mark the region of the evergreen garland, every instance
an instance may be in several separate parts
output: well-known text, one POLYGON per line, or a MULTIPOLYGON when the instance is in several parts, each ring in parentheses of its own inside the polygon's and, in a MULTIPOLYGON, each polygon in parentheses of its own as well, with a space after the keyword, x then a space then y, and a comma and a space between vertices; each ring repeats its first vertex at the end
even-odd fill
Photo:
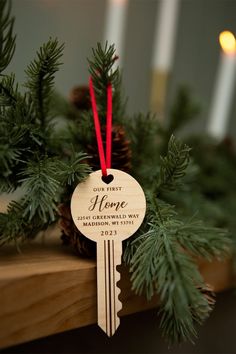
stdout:
MULTIPOLYGON (((8 207, 8 214, 0 213, 0 240, 1 244, 11 241, 16 241, 34 237, 41 230, 45 229, 58 218, 57 206, 66 188, 74 185, 91 171, 89 166, 83 162, 86 156, 80 152, 75 153, 71 148, 66 154, 62 154, 62 148, 55 150, 53 122, 53 116, 51 107, 53 95, 54 75, 59 67, 64 45, 59 45, 57 39, 51 39, 41 47, 34 60, 28 67, 26 71, 27 80, 25 86, 27 90, 24 94, 20 93, 13 74, 8 75, 4 73, 1 74, 0 85, 0 132, 1 136, 0 147, 0 192, 11 192, 20 186, 24 192, 23 197, 16 203, 11 203, 8 207)), ((10 14, 9 1, 1 0, 0 5, 1 10, 0 17, 0 31, 6 46, 2 48, 0 60, 2 69, 5 70, 13 54, 15 46, 15 38, 12 34, 13 19, 10 14)))
POLYGON ((0 5, 0 12, 1 16, 0 21, 0 73, 2 73, 6 68, 10 62, 14 54, 15 48, 15 40, 16 36, 13 33, 14 17, 11 16, 11 2, 7 1, 1 0, 0 5))
MULTIPOLYGON (((211 310, 212 304, 202 291, 206 287, 196 265, 194 257, 199 256, 209 259, 216 257, 220 259, 228 253, 230 246, 229 238, 224 230, 203 223, 194 216, 189 217, 180 201, 180 194, 186 202, 191 187, 191 175, 195 170, 189 154, 191 149, 172 135, 172 129, 178 129, 178 114, 182 112, 184 122, 196 113, 183 92, 172 113, 172 123, 166 128, 162 127, 154 116, 141 114, 129 118, 125 113, 126 100, 122 96, 120 69, 112 70, 116 59, 114 46, 107 45, 103 48, 99 43, 89 62, 89 69, 93 79, 100 117, 104 123, 106 114, 106 88, 108 83, 112 83, 113 91, 113 116, 114 124, 122 124, 130 140, 132 149, 132 173, 144 188, 148 203, 147 215, 142 226, 126 245, 124 259, 130 267, 133 289, 139 294, 145 292, 149 300, 156 292, 160 297, 160 306, 161 326, 164 334, 171 343, 193 339, 196 335, 195 324, 204 322, 211 310)), ((15 50, 15 37, 12 33, 14 20, 11 16, 9 4, 6 0, 0 0, 0 31, 2 38, 0 52, 0 67, 1 71, 0 90, 0 187, 0 192, 9 192, 21 186, 25 193, 19 201, 10 203, 7 213, 0 213, 0 244, 32 238, 41 230, 45 229, 58 218, 57 207, 63 196, 70 194, 76 184, 90 173, 90 168, 85 162, 88 158, 83 152, 93 140, 93 127, 91 111, 79 112, 53 92, 54 76, 59 67, 63 48, 56 39, 51 39, 41 47, 35 59, 27 68, 26 92, 21 94, 15 81, 14 75, 3 74, 15 50), (66 127, 61 131, 55 131, 52 120, 59 112, 64 115, 66 127)), ((195 189, 194 194, 200 196, 195 189)))
MULTIPOLYGON (((133 288, 138 294, 145 292, 149 300, 156 292, 160 297, 161 303, 160 307, 161 325, 164 334, 171 343, 187 340, 193 340, 196 335, 195 325, 203 322, 208 316, 212 308, 212 302, 204 294, 205 285, 193 257, 202 256, 208 259, 225 257, 229 251, 230 243, 226 231, 209 225, 204 225, 196 216, 187 218, 186 215, 169 203, 172 193, 178 202, 177 193, 189 194, 189 187, 191 192, 191 175, 195 169, 189 154, 191 150, 188 146, 169 134, 168 127, 163 128, 152 114, 143 115, 141 113, 132 117, 125 115, 121 118, 117 104, 113 112, 113 118, 114 124, 122 122, 130 139, 132 148, 132 173, 144 188, 148 201, 147 215, 143 224, 132 240, 127 242, 124 254, 124 260, 130 267, 133 288), (161 157, 160 153, 164 151, 167 145, 166 156, 161 157)), ((91 71, 98 101, 101 94, 101 87, 106 90, 107 84, 115 77, 113 84, 114 100, 124 106, 121 95, 115 95, 116 89, 120 92, 120 82, 117 78, 119 71, 115 69, 115 76, 112 72, 110 63, 114 63, 114 47, 105 46, 102 53, 100 44, 97 49, 93 50, 93 57, 89 61, 91 67, 96 69, 91 71), (103 69, 106 74, 102 75, 103 69)), ((175 112, 176 116, 178 109, 182 109, 185 116, 183 121, 188 121, 189 117, 196 113, 196 109, 190 109, 190 103, 183 90, 179 97, 184 102, 184 106, 176 104, 175 112)), ((80 114, 84 119, 81 124, 87 124, 88 115, 92 120, 91 111, 80 114)), ((105 112, 106 108, 105 98, 100 101, 101 112, 105 112)), ((84 150, 93 137, 88 137, 84 150)), ((100 116, 105 119, 105 114, 100 116)))

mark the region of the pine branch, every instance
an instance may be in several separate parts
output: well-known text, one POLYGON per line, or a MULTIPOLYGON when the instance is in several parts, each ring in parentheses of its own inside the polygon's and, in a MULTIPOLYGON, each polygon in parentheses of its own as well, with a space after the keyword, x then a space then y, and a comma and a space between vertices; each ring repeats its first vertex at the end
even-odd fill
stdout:
POLYGON ((10 193, 14 191, 15 190, 15 186, 12 182, 8 177, 1 176, 1 173, 0 176, 0 194, 5 193, 10 193))
POLYGON ((0 144, 0 174, 2 174, 6 177, 11 173, 12 167, 16 164, 20 157, 20 151, 9 144, 0 144))
POLYGON ((67 185, 83 178, 90 171, 87 165, 80 162, 86 156, 79 153, 72 155, 69 161, 65 154, 57 157, 58 151, 53 151, 53 135, 50 129, 51 107, 53 91, 54 75, 60 65, 59 60, 62 54, 63 46, 59 46, 57 40, 51 40, 42 46, 37 54, 37 58, 29 65, 26 71, 28 78, 26 85, 28 92, 22 96, 18 91, 18 87, 15 83, 14 75, 4 76, 0 83, 0 133, 1 137, 0 152, 0 173, 1 191, 11 191, 20 185, 25 192, 19 204, 11 204, 7 213, 0 216, 0 244, 20 239, 29 238, 45 228, 57 218, 57 205, 67 185))
MULTIPOLYGON (((28 159, 32 157, 32 151, 36 152, 42 149, 42 143, 44 138, 36 125, 32 121, 32 106, 28 99, 28 96, 21 96, 16 89, 9 87, 9 91, 15 93, 16 101, 8 107, 9 106, 3 106, 0 116, 0 122, 1 120, 0 129, 1 140, 0 147, 0 161, 1 165, 0 172, 0 179, 5 181, 4 185, 6 186, 9 184, 15 188, 19 185, 19 173, 25 166, 24 162, 28 159), (8 179, 10 183, 5 180, 8 179)), ((5 77, 6 81, 9 77, 5 77)), ((9 82, 13 82, 10 79, 9 82)))
POLYGON ((29 161, 24 169, 19 174, 21 184, 24 194, 19 203, 12 203, 8 209, 7 213, 0 213, 0 246, 9 242, 28 239, 35 236, 39 231, 47 228, 58 217, 57 212, 57 207, 63 194, 64 189, 67 185, 70 186, 83 179, 90 172, 90 168, 84 163, 80 163, 88 156, 78 153, 71 157, 71 160, 66 163, 60 163, 60 160, 56 158, 45 158, 41 160, 29 161), (63 171, 59 170, 63 167, 63 171))
POLYGON ((158 143, 156 138, 160 132, 161 127, 157 120, 155 116, 149 113, 145 114, 140 113, 135 115, 131 118, 124 121, 127 133, 131 142, 132 156, 132 164, 135 175, 136 174, 143 179, 142 180, 148 179, 150 185, 150 181, 157 171, 156 170, 155 165, 158 166, 159 154, 158 147, 158 143), (150 171, 146 170, 147 166, 150 166, 150 171))
POLYGON ((23 217, 27 219, 29 223, 36 216, 44 223, 49 221, 51 222, 55 221, 55 214, 57 209, 58 197, 58 191, 60 187, 59 181, 56 178, 57 171, 54 160, 49 158, 45 158, 45 159, 34 162, 29 162, 25 170, 20 173, 22 186, 25 192, 25 195, 22 202, 24 207, 23 217))
POLYGON ((118 67, 113 70, 114 64, 118 58, 115 54, 115 49, 114 45, 107 46, 109 45, 106 42, 104 49, 99 42, 96 49, 93 49, 93 55, 92 59, 88 59, 89 65, 89 70, 92 77, 95 90, 96 98, 102 124, 104 124, 104 120, 106 116, 107 102, 107 87, 110 82, 112 84, 113 92, 113 117, 115 122, 123 121, 124 117, 124 113, 126 102, 126 100, 123 100, 121 94, 121 78, 118 67))
POLYGON ((25 196, 23 198, 22 203, 24 207, 23 217, 30 222, 35 217, 39 218, 44 223, 55 221, 57 212, 57 206, 59 202, 61 194, 63 193, 63 187, 73 185, 86 177, 91 170, 86 163, 80 163, 88 156, 84 154, 78 153, 73 155, 69 161, 61 161, 56 158, 50 158, 46 157, 43 159, 29 162, 24 170, 20 174, 22 187, 25 192, 25 196))
POLYGON ((31 239, 37 235, 39 231, 47 227, 48 223, 43 226, 39 219, 35 218, 32 219, 31 223, 27 223, 29 222, 23 216, 23 208, 22 204, 12 201, 9 205, 6 213, 0 213, 0 247, 7 243, 14 242, 19 249, 19 244, 27 240, 27 239, 31 239))
POLYGON ((1 0, 0 3, 0 73, 2 73, 6 68, 9 64, 14 54, 15 48, 15 41, 16 37, 17 36, 13 35, 14 17, 11 16, 11 1, 7 0, 1 0))
POLYGON ((41 127, 43 131, 46 129, 48 121, 50 117, 50 102, 52 97, 54 80, 54 74, 58 71, 60 63, 59 60, 61 58, 64 45, 59 45, 57 39, 53 40, 51 39, 41 47, 39 51, 36 58, 28 67, 25 74, 29 77, 25 85, 29 89, 29 93, 32 99, 36 121, 41 127))
POLYGON ((232 244, 229 238, 227 231, 223 229, 213 227, 205 226, 201 221, 192 219, 184 223, 186 224, 181 223, 176 233, 176 238, 181 246, 188 251, 194 255, 203 257, 208 260, 210 260, 213 258, 217 258, 221 259, 229 255, 230 247, 232 244))
POLYGON ((106 103, 106 91, 108 83, 113 83, 114 85, 118 84, 120 79, 119 75, 119 71, 117 68, 113 73, 112 69, 114 64, 118 57, 115 54, 115 49, 114 45, 108 46, 108 43, 106 43, 104 49, 102 47, 100 43, 98 43, 97 48, 92 50, 93 54, 92 60, 88 59, 89 65, 89 70, 92 76, 94 85, 95 87, 95 91, 99 98, 98 101, 101 102, 101 98, 104 97, 106 103))
POLYGON ((196 335, 191 309, 197 303, 199 304, 202 300, 201 294, 196 287, 202 284, 202 280, 196 267, 187 254, 181 252, 180 248, 176 242, 171 236, 171 230, 165 224, 159 228, 152 226, 150 230, 142 236, 142 242, 136 251, 131 263, 132 281, 134 290, 139 294, 145 291, 149 299, 156 292, 160 295, 161 305, 160 303, 161 325, 164 334, 172 342, 179 342, 187 339, 189 340, 196 335))
POLYGON ((18 203, 14 202, 8 207, 7 213, 0 213, 0 246, 4 245, 3 244, 17 240, 15 236, 16 235, 18 235, 18 238, 24 238, 26 224, 23 218, 22 219, 21 207, 18 203))
POLYGON ((181 180, 185 175, 189 162, 189 153, 190 149, 187 145, 183 144, 179 141, 172 135, 169 141, 167 155, 163 158, 162 156, 161 161, 160 172, 156 188, 156 191, 159 192, 163 190, 175 190, 178 186, 181 180))
POLYGON ((153 198, 149 203, 149 211, 152 215, 149 224, 149 230, 139 236, 132 242, 131 257, 126 256, 130 261, 132 275, 131 278, 134 290, 139 294, 145 291, 149 299, 156 293, 160 295, 161 305, 160 311, 161 317, 161 325, 164 334, 172 343, 187 340, 191 340, 196 336, 195 323, 202 323, 207 317, 212 308, 212 303, 201 291, 205 286, 196 265, 189 255, 182 249, 188 236, 192 240, 187 243, 189 249, 196 254, 206 255, 210 258, 216 256, 223 256, 228 250, 229 243, 222 231, 214 228, 204 228, 201 223, 194 222, 190 222, 186 225, 178 219, 176 213, 171 206, 153 198), (207 237, 210 232, 211 236, 207 237))
POLYGON ((15 85, 15 76, 16 75, 12 74, 8 76, 4 76, 0 82, 0 105, 1 107, 10 106, 15 106, 17 100, 18 92, 18 85, 15 85))
POLYGON ((92 113, 93 112, 90 111, 81 113, 80 114, 79 120, 69 122, 66 132, 68 135, 68 142, 73 145, 75 149, 80 150, 86 151, 88 147, 89 143, 90 145, 93 140, 94 136, 94 125, 93 120, 92 113))
MULTIPOLYGON (((167 137, 170 131, 163 132, 151 115, 139 115, 135 122, 123 120, 125 104, 121 94, 121 77, 118 69, 112 69, 116 59, 114 46, 102 46, 98 44, 89 63, 95 89, 100 119, 105 122, 107 103, 107 85, 111 82, 113 90, 113 111, 114 123, 120 122, 128 128, 132 142, 134 171, 147 186, 148 194, 148 212, 144 222, 133 241, 129 242, 125 252, 125 259, 131 266, 133 287, 137 293, 145 292, 149 299, 156 293, 160 295, 161 302, 161 326, 165 335, 173 342, 190 339, 196 336, 195 324, 203 322, 210 312, 212 303, 203 293, 205 286, 197 268, 191 256, 203 256, 209 259, 227 254, 230 243, 223 230, 208 227, 193 219, 186 221, 178 216, 176 209, 167 203, 155 198, 163 192, 167 193, 177 188, 185 175, 189 160, 189 147, 181 143, 172 136, 169 142, 167 156, 161 159, 161 164, 157 165, 161 145, 159 140, 167 137), (142 173, 140 165, 144 165, 142 173)), ((13 241, 28 239, 57 219, 57 206, 67 192, 71 190, 77 182, 82 180, 90 171, 86 163, 87 156, 74 151, 80 151, 81 146, 86 147, 91 140, 91 112, 87 112, 70 122, 67 138, 62 133, 63 141, 51 131, 51 119, 54 113, 52 108, 54 76, 59 67, 63 48, 56 40, 51 40, 40 48, 36 58, 27 68, 26 72, 28 79, 26 83, 27 91, 26 95, 21 95, 12 75, 3 77, 0 82, 0 133, 1 137, 0 148, 0 190, 10 190, 21 184, 25 193, 19 203, 11 203, 6 214, 0 212, 0 245, 13 241)), ((0 28, 1 32, 0 55, 0 72, 6 68, 13 54, 15 47, 15 38, 12 34, 13 22, 6 0, 0 0, 0 28)), ((172 119, 169 129, 179 129, 181 124, 197 113, 192 107, 186 94, 182 92, 178 97, 176 105, 172 112, 172 119)), ((61 111, 69 109, 62 101, 61 111)))
POLYGON ((76 153, 74 151, 69 161, 58 161, 57 172, 58 170, 58 178, 60 181, 62 186, 73 186, 77 184, 83 180, 92 171, 89 165, 85 162, 88 157, 86 154, 82 153, 76 153))

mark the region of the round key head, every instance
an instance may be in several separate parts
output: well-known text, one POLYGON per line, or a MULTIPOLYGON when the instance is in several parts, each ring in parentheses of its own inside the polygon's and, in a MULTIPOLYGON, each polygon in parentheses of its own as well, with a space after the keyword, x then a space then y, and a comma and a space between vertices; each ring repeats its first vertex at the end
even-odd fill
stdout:
POLYGON ((73 220, 76 226, 81 233, 90 239, 97 242, 103 239, 114 239, 122 241, 135 233, 143 222, 146 210, 146 201, 144 193, 138 182, 130 175, 122 171, 114 169, 107 169, 107 176, 103 178, 101 170, 91 173, 86 180, 77 185, 72 196, 71 203, 71 211, 73 220))

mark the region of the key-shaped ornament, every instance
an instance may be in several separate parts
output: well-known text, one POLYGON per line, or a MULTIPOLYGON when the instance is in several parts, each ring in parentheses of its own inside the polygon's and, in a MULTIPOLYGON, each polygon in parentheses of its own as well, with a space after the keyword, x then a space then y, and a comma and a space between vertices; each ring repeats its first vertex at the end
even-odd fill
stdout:
POLYGON ((114 334, 120 323, 118 313, 121 309, 122 305, 118 298, 120 291, 116 283, 120 280, 120 274, 116 267, 121 264, 122 248, 122 241, 133 235, 138 229, 142 223, 146 212, 146 201, 144 193, 141 187, 135 179, 128 174, 122 171, 114 169, 107 169, 107 176, 103 178, 101 170, 91 173, 86 180, 77 185, 72 196, 71 203, 71 211, 74 222, 79 231, 84 235, 97 243, 97 294, 98 324, 105 332, 109 337, 114 334))

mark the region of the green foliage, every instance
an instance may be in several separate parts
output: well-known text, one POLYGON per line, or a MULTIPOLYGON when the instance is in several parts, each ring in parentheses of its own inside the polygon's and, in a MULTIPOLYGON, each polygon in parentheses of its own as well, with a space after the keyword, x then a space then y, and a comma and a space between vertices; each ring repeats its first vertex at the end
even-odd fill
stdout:
POLYGON ((140 232, 126 249, 124 257, 126 262, 130 263, 131 279, 134 291, 139 294, 145 292, 148 300, 157 292, 160 297, 160 304, 161 326, 164 335, 168 337, 168 342, 173 343, 188 340, 193 340, 196 335, 195 323, 201 324, 208 316, 212 308, 208 301, 201 292, 201 288, 205 286, 198 269, 191 256, 192 255, 206 257, 209 261, 214 257, 222 258, 229 252, 230 246, 230 242, 224 230, 205 226, 200 221, 192 219, 185 221, 179 217, 177 213, 172 206, 167 204, 161 200, 152 196, 148 197, 148 227, 146 232, 140 232))
POLYGON ((16 36, 13 33, 14 18, 11 15, 11 2, 6 0, 1 0, 0 3, 0 73, 3 72, 10 62, 14 54, 15 48, 15 40, 16 36))
POLYGON ((19 158, 20 154, 20 152, 16 149, 11 146, 12 145, 7 144, 3 145, 3 143, 0 147, 0 164, 3 169, 5 172, 6 176, 10 173, 12 165, 14 165, 19 158))
POLYGON ((71 156, 70 160, 61 161, 57 158, 50 158, 46 157, 43 159, 29 162, 24 170, 20 175, 21 179, 20 181, 25 194, 22 200, 23 210, 24 208, 23 217, 30 222, 35 217, 42 221, 42 223, 53 222, 56 218, 57 206, 59 202, 62 188, 68 186, 73 186, 87 176, 91 169, 87 164, 81 163, 88 155, 77 153, 71 156))
POLYGON ((26 225, 25 221, 22 217, 22 210, 21 206, 17 203, 15 202, 8 206, 8 208, 7 213, 0 213, 0 243, 1 247, 4 244, 12 241, 16 243, 17 239, 15 236, 17 234, 19 238, 23 238, 25 235, 25 229, 27 225, 26 225))
POLYGON ((3 77, 0 84, 0 103, 1 107, 15 106, 17 99, 18 93, 18 89, 17 85, 15 88, 15 78, 14 74, 12 74, 8 76, 3 76, 3 77))
POLYGON ((173 234, 173 224, 167 220, 163 220, 162 224, 156 225, 151 225, 150 229, 146 234, 142 235, 142 239, 136 241, 141 241, 132 259, 131 266, 133 286, 134 290, 139 293, 146 292, 149 299, 156 292, 160 295, 161 307, 160 306, 161 322, 161 326, 165 335, 167 335, 170 342, 177 342, 192 338, 197 334, 194 325, 195 315, 200 323, 205 319, 205 313, 203 318, 199 318, 198 311, 193 310, 202 303, 207 307, 207 301, 202 296, 201 292, 197 289, 196 285, 202 285, 202 280, 196 266, 192 261, 190 256, 180 250, 180 247, 173 234))
POLYGON ((73 154, 69 160, 67 161, 62 161, 58 162, 56 168, 59 180, 60 180, 62 185, 74 186, 76 182, 77 183, 81 182, 88 174, 92 172, 92 171, 89 165, 85 162, 88 157, 86 154, 73 152, 73 154))
POLYGON ((38 122, 41 126, 42 130, 45 130, 48 123, 46 119, 50 117, 50 103, 54 82, 55 73, 58 71, 60 65, 59 60, 61 58, 64 45, 59 45, 57 39, 53 40, 51 39, 42 46, 37 54, 37 58, 32 62, 31 62, 26 71, 26 75, 29 77, 25 85, 28 89, 31 97, 35 115, 36 122, 38 122))
MULTIPOLYGON (((195 207, 205 203, 204 197, 193 182, 199 171, 189 158, 190 148, 172 136, 172 130, 178 129, 197 113, 197 109, 188 99, 187 91, 180 91, 172 111, 170 125, 165 128, 160 125, 154 116, 141 114, 130 117, 125 116, 125 100, 122 95, 120 74, 118 69, 112 70, 117 58, 114 45, 102 47, 99 43, 88 63, 93 80, 100 119, 105 122, 107 102, 107 85, 111 82, 113 90, 113 121, 115 125, 122 124, 126 129, 131 144, 133 165, 132 172, 143 186, 148 200, 147 214, 144 223, 131 241, 127 241, 124 258, 130 266, 133 288, 138 293, 146 293, 148 300, 155 294, 160 295, 160 306, 161 326, 164 334, 171 343, 194 338, 196 334, 195 324, 203 322, 211 310, 211 304, 201 291, 205 286, 195 263, 194 257, 202 256, 208 259, 215 257, 221 258, 227 254, 230 244, 228 237, 224 231, 190 216, 196 212, 195 207), (194 199, 200 201, 190 208, 194 199)), ((24 194, 20 200, 10 204, 6 213, 0 213, 0 245, 10 242, 24 241, 33 237, 40 231, 45 229, 58 218, 57 206, 63 200, 68 200, 75 185, 91 172, 87 164, 88 156, 80 151, 86 151, 93 138, 93 126, 91 110, 80 112, 54 93, 54 76, 59 67, 63 48, 56 40, 51 39, 38 50, 36 58, 27 68, 26 94, 21 94, 15 81, 14 75, 2 75, 0 83, 0 192, 14 190, 19 186, 23 188, 24 194), (56 115, 63 115, 65 128, 55 132, 51 119, 56 115)), ((15 46, 15 38, 12 33, 13 23, 7 1, 0 1, 0 25, 2 40, 0 46, 0 70, 5 70, 13 54, 15 46)))
POLYGON ((178 188, 178 181, 185 175, 186 169, 189 163, 189 154, 190 148, 185 144, 183 144, 179 141, 172 135, 169 140, 168 147, 167 155, 163 158, 161 156, 161 163, 160 170, 157 187, 158 191, 165 190, 172 190, 178 188))
POLYGON ((73 120, 71 120, 68 124, 66 134, 67 132, 67 140, 70 145, 72 143, 76 150, 77 149, 86 151, 88 146, 88 145, 92 143, 95 135, 94 134, 93 118, 91 112, 81 112, 79 121, 73 120))
POLYGON ((15 78, 13 74, 3 76, 0 82, 0 131, 1 135, 0 150, 1 174, 1 179, 3 183, 2 191, 9 189, 8 184, 5 180, 7 179, 11 181, 11 186, 15 188, 20 185, 20 173, 25 167, 25 162, 33 158, 32 151, 38 152, 39 156, 44 155, 46 150, 45 141, 46 136, 43 128, 50 116, 49 110, 49 106, 52 94, 52 89, 54 74, 58 68, 59 63, 58 61, 61 55, 62 50, 62 46, 59 46, 57 40, 50 40, 48 43, 42 46, 38 55, 38 59, 34 60, 29 66, 27 71, 28 79, 27 86, 31 90, 22 96, 18 90, 18 86, 15 82, 15 78))
POLYGON ((186 145, 182 144, 172 136, 169 142, 167 156, 161 159, 162 163, 154 190, 155 194, 148 192, 148 208, 146 224, 146 229, 141 229, 125 250, 124 259, 130 266, 133 289, 139 294, 145 292, 148 300, 157 292, 160 298, 161 327, 170 344, 186 340, 193 340, 196 335, 195 323, 201 324, 208 316, 212 307, 201 291, 204 284, 196 265, 190 255, 203 257, 210 260, 214 257, 222 258, 229 252, 231 244, 225 230, 205 225, 195 218, 186 219, 180 216, 172 205, 163 200, 155 197, 157 195, 162 196, 161 191, 174 190, 180 186, 179 180, 183 178, 189 163, 189 149, 186 145))
POLYGON ((97 105, 100 113, 101 124, 104 124, 104 120, 106 116, 107 102, 107 85, 112 82, 113 92, 113 116, 117 122, 122 122, 124 118, 124 111, 126 102, 122 102, 121 85, 121 78, 120 73, 118 67, 113 71, 114 64, 118 58, 115 54, 115 49, 114 45, 107 46, 109 45, 106 42, 104 49, 99 42, 96 49, 93 49, 93 55, 91 59, 88 59, 89 65, 89 70, 91 74, 93 81, 95 92, 97 105))
MULTIPOLYGON (((192 184, 199 170, 192 162, 190 158, 190 148, 170 134, 170 126, 180 129, 181 125, 178 118, 181 113, 183 123, 196 114, 196 107, 192 106, 188 99, 187 92, 183 90, 178 96, 172 114, 176 122, 164 129, 153 114, 139 114, 122 120, 119 114, 119 109, 114 111, 113 118, 114 125, 122 123, 125 128, 131 144, 132 156, 132 173, 139 181, 144 188, 148 199, 148 208, 145 220, 133 239, 126 242, 124 257, 126 263, 130 265, 131 277, 134 290, 139 294, 144 292, 149 300, 156 293, 160 295, 161 303, 160 311, 161 319, 161 326, 164 334, 171 343, 187 340, 192 340, 196 335, 196 324, 202 323, 209 315, 212 305, 202 291, 205 286, 193 257, 203 256, 208 259, 224 257, 229 250, 230 244, 228 236, 224 230, 204 224, 197 217, 192 218, 180 204, 181 199, 191 198, 192 184)), ((120 107, 126 107, 120 95, 119 74, 118 70, 112 71, 115 55, 114 46, 102 48, 99 44, 97 49, 93 50, 93 57, 89 62, 95 88, 100 117, 103 125, 106 112, 106 88, 108 83, 112 81, 114 101, 119 103, 120 107)), ((85 149, 92 140, 89 134, 92 130, 91 122, 92 118, 91 111, 85 112, 74 112, 69 108, 65 116, 70 118, 67 140, 85 149)), ((197 210, 189 208, 195 215, 197 210)))
POLYGON ((21 204, 17 202, 13 201, 9 205, 6 213, 0 213, 0 246, 10 242, 14 242, 19 250, 20 243, 32 238, 38 234, 38 232, 42 230, 48 226, 48 223, 42 227, 42 223, 36 218, 32 219, 30 223, 23 216, 23 208, 21 204))
POLYGON ((58 200, 58 195, 57 191, 60 186, 59 182, 56 178, 57 172, 55 162, 49 158, 45 158, 38 161, 30 161, 27 165, 24 171, 22 171, 20 175, 22 179, 21 178, 22 187, 25 192, 25 195, 23 201, 24 210, 23 217, 28 219, 29 223, 36 215, 41 219, 44 224, 47 220, 51 221, 55 221, 55 215, 56 207, 58 200))
POLYGON ((227 231, 223 229, 214 227, 206 226, 200 221, 192 219, 184 223, 180 223, 179 226, 178 232, 176 233, 176 237, 179 244, 183 249, 188 249, 189 253, 194 255, 203 257, 206 259, 211 260, 213 257, 221 259, 228 255, 231 244, 229 239, 227 235, 227 231), (221 241, 224 240, 224 242, 221 241))
MULTIPOLYGON (((36 235, 39 231, 44 229, 58 218, 57 206, 68 187, 72 188, 90 172, 90 167, 83 161, 88 157, 81 152, 74 153, 74 148, 68 145, 66 153, 62 148, 56 149, 60 145, 55 143, 56 135, 51 122, 53 115, 51 107, 54 93, 54 76, 60 65, 59 61, 62 55, 63 45, 59 45, 58 40, 51 39, 39 49, 36 59, 28 67, 26 71, 27 79, 25 86, 27 90, 23 96, 19 91, 13 75, 2 75, 0 82, 0 133, 1 137, 0 146, 0 192, 10 192, 21 186, 24 194, 18 203, 11 203, 8 208, 7 213, 0 213, 0 244, 20 240, 26 240, 36 235)), ((3 41, 0 46, 0 66, 3 71, 9 63, 15 48, 15 38, 12 34, 14 20, 10 16, 10 9, 5 1, 0 1, 0 24, 3 41)), ((62 138, 59 143, 63 146, 64 142, 62 138)))

